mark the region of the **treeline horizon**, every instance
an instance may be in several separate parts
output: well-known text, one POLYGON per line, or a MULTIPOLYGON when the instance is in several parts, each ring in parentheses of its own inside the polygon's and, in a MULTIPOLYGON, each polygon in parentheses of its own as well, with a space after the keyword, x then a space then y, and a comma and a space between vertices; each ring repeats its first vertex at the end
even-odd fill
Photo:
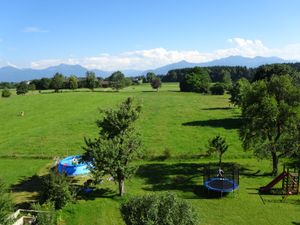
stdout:
MULTIPOLYGON (((182 82, 184 78, 187 74, 192 73, 195 69, 200 68, 206 70, 210 77, 212 83, 222 82, 221 81, 225 74, 230 74, 232 82, 236 82, 238 80, 242 78, 252 81, 256 79, 255 77, 260 68, 264 67, 268 65, 283 65, 290 66, 298 72, 300 72, 300 63, 281 63, 277 64, 269 64, 260 66, 256 68, 250 68, 243 66, 220 66, 200 67, 182 68, 169 70, 166 74, 156 74, 161 80, 163 82, 182 82)), ((51 89, 51 79, 57 74, 62 75, 65 79, 63 83, 63 88, 67 89, 71 89, 68 84, 68 78, 76 77, 78 86, 75 88, 91 88, 87 83, 87 78, 82 76, 72 75, 66 76, 58 72, 54 74, 53 73, 53 77, 44 77, 37 79, 29 80, 18 82, 0 82, 0 89, 8 88, 11 89, 16 88, 19 83, 26 82, 29 84, 34 84, 36 90, 46 90, 51 89)), ((150 72, 146 75, 134 76, 125 76, 121 71, 117 71, 113 73, 108 77, 104 77, 98 76, 93 72, 87 70, 87 74, 92 74, 95 80, 95 84, 94 88, 105 88, 109 87, 109 82, 114 74, 119 73, 127 80, 126 85, 127 87, 133 84, 150 83, 149 79, 147 75, 152 72, 150 72)))

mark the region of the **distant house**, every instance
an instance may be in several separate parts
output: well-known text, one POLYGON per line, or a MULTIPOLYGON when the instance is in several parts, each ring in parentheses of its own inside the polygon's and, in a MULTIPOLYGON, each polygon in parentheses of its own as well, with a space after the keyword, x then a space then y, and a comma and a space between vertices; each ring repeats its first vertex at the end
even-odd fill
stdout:
POLYGON ((104 80, 100 82, 100 86, 103 88, 108 88, 110 83, 111 82, 107 81, 104 80))

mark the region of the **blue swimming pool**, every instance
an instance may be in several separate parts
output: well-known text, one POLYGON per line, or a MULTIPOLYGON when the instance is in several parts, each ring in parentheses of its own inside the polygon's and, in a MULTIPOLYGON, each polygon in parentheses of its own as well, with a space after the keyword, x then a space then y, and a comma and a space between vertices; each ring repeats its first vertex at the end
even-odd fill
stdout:
POLYGON ((90 171, 88 167, 88 163, 82 163, 80 162, 81 158, 80 154, 75 156, 70 156, 63 159, 59 162, 58 167, 58 171, 61 173, 65 173, 70 176, 74 176, 87 174, 91 172, 90 171))

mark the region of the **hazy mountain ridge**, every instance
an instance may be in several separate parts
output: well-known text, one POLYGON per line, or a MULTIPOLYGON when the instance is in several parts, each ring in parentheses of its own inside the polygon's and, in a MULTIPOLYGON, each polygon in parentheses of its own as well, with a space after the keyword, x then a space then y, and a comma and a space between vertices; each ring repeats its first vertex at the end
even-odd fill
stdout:
MULTIPOLYGON (((281 63, 288 63, 294 61, 287 60, 277 57, 259 57, 251 58, 239 56, 230 56, 225 58, 214 60, 209 62, 201 63, 191 63, 186 61, 182 61, 164 66, 153 70, 147 70, 143 71, 135 70, 123 70, 122 72, 127 76, 134 76, 145 75, 146 73, 151 71, 157 74, 166 74, 169 70, 182 68, 186 68, 198 66, 202 67, 217 66, 236 66, 257 67, 264 64, 281 63)), ((43 77, 51 77, 57 72, 61 73, 67 76, 72 75, 83 77, 88 69, 80 65, 75 65, 61 64, 56 66, 52 66, 44 69, 35 69, 27 68, 21 69, 9 66, 4 67, 0 68, 0 81, 19 82, 17 81, 37 79, 43 77)), ((98 77, 106 77, 110 75, 114 71, 106 71, 97 69, 93 69, 88 71, 94 71, 98 77)))

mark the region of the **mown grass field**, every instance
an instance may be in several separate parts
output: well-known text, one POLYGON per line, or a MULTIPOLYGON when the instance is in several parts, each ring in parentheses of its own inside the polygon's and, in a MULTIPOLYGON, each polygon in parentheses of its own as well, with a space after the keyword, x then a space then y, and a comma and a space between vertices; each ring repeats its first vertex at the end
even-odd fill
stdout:
MULTIPOLYGON (((240 124, 238 108, 229 107, 228 96, 208 96, 191 93, 178 93, 178 84, 163 84, 163 88, 157 93, 151 90, 150 85, 144 85, 126 88, 118 93, 98 90, 94 92, 83 90, 76 92, 67 91, 59 94, 49 93, 40 94, 36 92, 23 96, 13 96, 8 99, 0 99, 0 177, 14 187, 24 188, 23 192, 13 193, 17 202, 34 198, 35 188, 28 186, 28 182, 37 174, 42 174, 51 163, 50 159, 56 156, 61 157, 82 152, 83 138, 96 136, 98 131, 94 122, 99 118, 98 108, 114 107, 128 96, 132 96, 143 105, 143 113, 137 125, 143 139, 143 148, 148 160, 134 162, 138 167, 137 174, 130 180, 126 181, 127 197, 146 193, 171 191, 190 202, 195 206, 200 217, 199 224, 210 225, 253 224, 257 225, 272 224, 280 225, 293 224, 300 224, 300 196, 289 197, 283 204, 280 196, 265 196, 261 199, 257 192, 257 188, 268 183, 272 178, 269 174, 271 167, 269 160, 257 161, 250 153, 242 150, 237 130, 240 124), (203 165, 217 160, 213 158, 207 158, 203 156, 206 151, 208 140, 218 134, 225 136, 230 147, 224 158, 228 162, 236 162, 241 166, 240 188, 238 192, 221 199, 211 199, 207 197, 202 185, 202 173, 203 165), (160 156, 166 148, 170 150, 172 158, 165 161, 149 161, 150 156, 160 156), (25 117, 18 116, 20 111, 25 111, 25 117)), ((124 200, 116 196, 117 186, 112 182, 106 180, 99 191, 90 196, 80 200, 75 204, 70 204, 61 211, 61 224, 84 225, 94 225, 99 224, 115 225, 124 224, 119 211, 119 204, 124 200)))

